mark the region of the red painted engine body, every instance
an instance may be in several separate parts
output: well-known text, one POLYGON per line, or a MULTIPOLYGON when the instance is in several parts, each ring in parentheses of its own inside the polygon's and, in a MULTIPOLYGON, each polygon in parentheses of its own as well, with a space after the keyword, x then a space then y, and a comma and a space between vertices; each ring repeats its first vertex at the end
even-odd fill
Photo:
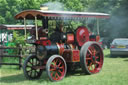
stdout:
MULTIPOLYGON (((60 32, 60 35, 55 34, 58 36, 62 36, 61 38, 62 39, 57 39, 60 41, 55 42, 51 42, 53 41, 51 40, 46 37, 40 36, 40 40, 38 40, 37 39, 36 44, 40 45, 45 46, 45 47, 50 54, 52 54, 51 52, 53 52, 53 54, 59 54, 59 55, 63 56, 67 63, 68 62, 80 62, 80 49, 83 44, 89 41, 94 41, 98 40, 95 38, 98 36, 92 36, 94 35, 89 36, 89 32, 87 28, 83 26, 79 26, 81 27, 78 27, 75 34, 73 33, 68 33, 65 35, 63 33, 63 36, 62 35, 60 32), (65 37, 63 41, 63 37, 64 36, 66 36, 66 40, 65 37)), ((38 32, 40 33, 42 32, 38 32)), ((38 34, 40 35, 42 34, 38 34)), ((52 36, 54 36, 53 34, 52 36)), ((47 55, 49 55, 48 53, 47 55)))

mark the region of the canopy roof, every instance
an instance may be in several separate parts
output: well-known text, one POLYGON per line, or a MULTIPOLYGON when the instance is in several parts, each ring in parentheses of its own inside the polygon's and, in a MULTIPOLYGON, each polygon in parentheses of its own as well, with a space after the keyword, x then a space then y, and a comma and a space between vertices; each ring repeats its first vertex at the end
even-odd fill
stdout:
POLYGON ((7 27, 3 25, 0 25, 0 30, 4 29, 7 30, 7 27))
MULTIPOLYGON (((4 30, 2 29, 7 30, 23 30, 24 29, 24 25, 0 25, 0 30, 4 30)), ((26 25, 26 29, 33 29, 31 28, 36 26, 34 25, 26 25)))
POLYGON ((63 19, 64 18, 65 19, 80 18, 85 18, 89 17, 98 18, 109 18, 109 14, 103 13, 89 12, 77 12, 63 11, 50 11, 36 10, 26 10, 24 11, 23 11, 19 13, 14 17, 17 19, 25 19, 23 18, 30 19, 35 19, 35 15, 37 18, 38 19, 42 19, 44 16, 44 18, 53 19, 58 19, 62 18, 63 19))

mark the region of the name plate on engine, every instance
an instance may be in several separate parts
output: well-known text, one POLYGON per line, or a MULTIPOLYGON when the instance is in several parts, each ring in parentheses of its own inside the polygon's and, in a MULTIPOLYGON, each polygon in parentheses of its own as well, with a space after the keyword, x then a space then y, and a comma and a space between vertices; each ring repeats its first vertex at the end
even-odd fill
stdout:
POLYGON ((79 62, 80 60, 80 55, 79 50, 72 50, 72 61, 75 62, 79 62))

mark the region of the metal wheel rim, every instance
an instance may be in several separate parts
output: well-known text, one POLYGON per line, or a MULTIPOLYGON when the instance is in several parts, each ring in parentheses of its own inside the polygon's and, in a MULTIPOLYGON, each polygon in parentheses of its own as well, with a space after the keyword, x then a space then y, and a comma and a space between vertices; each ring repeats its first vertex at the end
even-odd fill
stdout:
POLYGON ((42 69, 40 69, 37 67, 41 65, 41 63, 37 57, 35 56, 30 56, 26 61, 24 64, 24 68, 22 69, 24 69, 24 73, 27 78, 30 79, 35 79, 40 77, 42 73, 42 69))
POLYGON ((49 77, 51 81, 57 81, 61 80, 65 77, 67 69, 66 64, 64 60, 61 56, 57 55, 55 55, 50 58, 52 59, 49 59, 49 60, 46 67, 48 69, 46 69, 49 77))
POLYGON ((87 67, 89 72, 93 73, 97 73, 101 70, 103 63, 103 55, 101 51, 101 49, 98 45, 94 44, 92 44, 92 45, 88 47, 87 53, 85 54, 86 58, 85 59, 85 63, 87 67))

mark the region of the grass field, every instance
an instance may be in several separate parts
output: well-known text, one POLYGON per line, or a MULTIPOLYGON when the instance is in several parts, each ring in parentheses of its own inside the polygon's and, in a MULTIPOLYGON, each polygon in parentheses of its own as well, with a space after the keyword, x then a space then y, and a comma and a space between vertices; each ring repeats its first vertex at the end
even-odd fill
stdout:
POLYGON ((23 74, 22 70, 18 70, 14 68, 16 67, 8 66, 4 66, 1 68, 0 69, 0 85, 128 85, 128 57, 124 58, 109 58, 109 50, 105 50, 104 53, 105 54, 104 65, 102 71, 100 73, 92 75, 88 75, 80 74, 83 72, 77 72, 73 74, 67 74, 67 76, 61 81, 57 82, 53 82, 49 81, 49 80, 45 72, 43 74, 39 80, 29 80, 25 79, 24 75, 23 74))

